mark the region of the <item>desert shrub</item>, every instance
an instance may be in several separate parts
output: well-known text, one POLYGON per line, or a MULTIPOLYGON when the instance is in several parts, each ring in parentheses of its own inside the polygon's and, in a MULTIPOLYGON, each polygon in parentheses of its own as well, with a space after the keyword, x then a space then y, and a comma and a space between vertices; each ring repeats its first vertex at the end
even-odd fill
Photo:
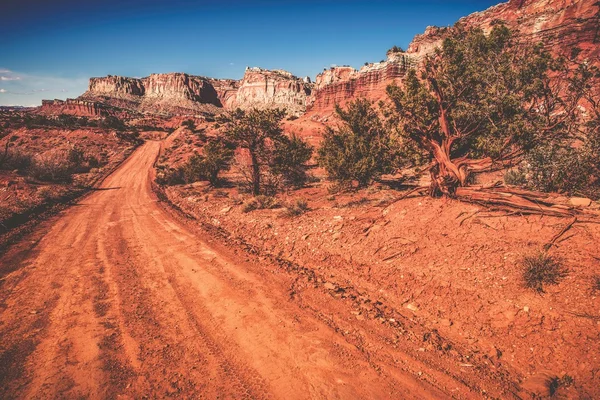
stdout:
POLYGON ((0 158, 0 169, 9 170, 16 170, 22 173, 26 171, 30 166, 32 162, 32 155, 18 148, 12 147, 13 148, 6 147, 5 150, 0 158))
POLYGON ((592 279, 592 291, 596 292, 600 292, 600 275, 595 275, 592 279))
POLYGON ((188 119, 182 122, 182 126, 186 127, 193 131, 195 130, 195 123, 193 119, 188 119))
POLYGON ((109 115, 104 118, 99 122, 99 126, 100 128, 109 129, 113 129, 119 131, 123 131, 127 128, 126 127, 125 123, 120 119, 114 116, 109 115))
POLYGON ((229 168, 233 159, 234 153, 233 147, 222 141, 216 140, 211 140, 204 146, 202 155, 196 153, 186 162, 182 168, 183 179, 186 183, 190 183, 203 180, 208 180, 214 186, 218 186, 219 182, 219 173, 229 168))
POLYGON ((391 148, 391 132, 385 128, 376 112, 369 101, 365 99, 359 99, 349 104, 346 110, 336 107, 336 112, 343 124, 337 129, 328 127, 324 135, 323 141, 318 153, 318 162, 327 172, 330 178, 339 184, 349 186, 353 180, 357 182, 359 187, 364 187, 385 173, 393 172, 392 162, 393 154, 391 148))
POLYGON ((307 170, 307 162, 311 159, 313 152, 313 147, 299 137, 294 134, 290 138, 285 137, 276 142, 271 164, 271 169, 274 174, 283 176, 283 184, 297 188, 304 186, 308 179, 307 170))
POLYGON ((572 195, 583 195, 595 198, 600 198, 600 147, 591 140, 586 140, 581 146, 575 147, 558 143, 547 143, 536 146, 528 151, 523 162, 518 166, 508 171, 505 175, 505 183, 545 192, 557 192, 572 195))
POLYGON ((521 263, 523 270, 523 278, 525 286, 540 293, 544 293, 544 285, 555 285, 566 275, 566 271, 561 260, 548 254, 545 252, 540 251, 540 252, 530 255, 524 257, 521 263))
POLYGON ((506 184, 516 186, 527 186, 527 175, 525 169, 521 166, 516 167, 507 170, 504 175, 504 180, 506 184))
POLYGON ((157 172, 156 182, 161 185, 175 185, 185 183, 183 175, 183 168, 179 167, 180 168, 172 168, 162 169, 157 172))
POLYGON ((275 198, 271 196, 260 195, 250 199, 243 204, 242 212, 246 213, 250 212, 254 210, 263 209, 273 209, 281 207, 279 201, 275 198))
POLYGON ((42 181, 61 182, 67 182, 71 180, 72 174, 77 167, 70 161, 70 151, 60 150, 52 150, 47 152, 39 154, 34 157, 31 165, 28 170, 28 175, 34 178, 42 181))
POLYGON ((293 217, 298 216, 303 214, 307 211, 309 210, 308 203, 305 199, 297 199, 294 203, 286 207, 286 208, 282 215, 286 217, 293 217))

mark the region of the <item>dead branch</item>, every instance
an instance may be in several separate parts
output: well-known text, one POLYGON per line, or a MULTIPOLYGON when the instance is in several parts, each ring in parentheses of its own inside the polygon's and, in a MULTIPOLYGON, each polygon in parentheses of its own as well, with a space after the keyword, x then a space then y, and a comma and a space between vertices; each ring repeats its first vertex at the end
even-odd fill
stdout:
POLYGON ((548 251, 554 244, 555 246, 555 242, 569 230, 577 220, 577 217, 574 217, 572 221, 569 223, 559 232, 544 246, 545 251, 548 251))

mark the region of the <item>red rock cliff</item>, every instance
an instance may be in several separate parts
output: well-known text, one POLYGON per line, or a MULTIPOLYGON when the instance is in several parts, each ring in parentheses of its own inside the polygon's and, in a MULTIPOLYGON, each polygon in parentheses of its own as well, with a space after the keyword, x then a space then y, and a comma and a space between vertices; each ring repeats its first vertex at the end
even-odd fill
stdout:
MULTIPOLYGON (((531 43, 541 42, 554 53, 569 54, 572 48, 577 47, 581 48, 580 58, 599 63, 600 49, 600 2, 596 0, 513 0, 490 8, 486 11, 475 13, 461 19, 460 22, 469 27, 480 27, 486 31, 490 31, 494 22, 503 21, 509 28, 520 33, 524 39, 531 43)), ((336 103, 342 105, 357 97, 365 97, 375 101, 385 98, 385 86, 404 75, 407 66, 413 65, 441 44, 448 28, 428 27, 424 33, 416 36, 405 53, 391 54, 386 62, 372 64, 357 71, 350 68, 334 68, 317 76, 315 89, 309 103, 308 111, 316 115, 329 115, 336 103)))
POLYGON ((56 99, 57 100, 42 100, 42 105, 39 110, 40 114, 52 115, 67 114, 79 116, 96 117, 103 116, 109 114, 106 108, 103 104, 95 102, 75 99, 60 100, 56 99))

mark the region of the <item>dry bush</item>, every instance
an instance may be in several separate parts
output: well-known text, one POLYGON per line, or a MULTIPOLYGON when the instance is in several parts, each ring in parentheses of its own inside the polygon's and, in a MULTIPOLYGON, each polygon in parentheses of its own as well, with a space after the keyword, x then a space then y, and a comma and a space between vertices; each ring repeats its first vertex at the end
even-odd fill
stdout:
POLYGON ((308 211, 309 211, 308 202, 304 199, 297 199, 294 204, 292 204, 286 207, 286 208, 282 214, 282 216, 287 217, 295 217, 303 214, 308 211))
POLYGON ((556 257, 550 255, 545 252, 541 251, 534 254, 530 255, 524 257, 521 263, 523 270, 523 277, 524 283, 527 288, 533 289, 539 293, 544 293, 544 285, 555 285, 565 276, 567 272, 563 265, 562 260, 556 257))
POLYGON ((273 209, 278 208, 281 206, 278 200, 271 196, 260 195, 250 199, 243 204, 242 212, 247 213, 259 209, 273 209))

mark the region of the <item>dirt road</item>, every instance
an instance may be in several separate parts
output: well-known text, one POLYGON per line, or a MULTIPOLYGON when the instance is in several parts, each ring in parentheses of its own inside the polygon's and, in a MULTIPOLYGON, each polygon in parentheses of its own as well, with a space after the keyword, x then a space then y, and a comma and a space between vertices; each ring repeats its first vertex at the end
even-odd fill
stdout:
MULTIPOLYGON (((430 385, 412 374, 397 370, 376 368, 363 352, 307 309, 290 300, 285 276, 266 271, 267 267, 246 262, 245 258, 199 234, 162 207, 151 190, 151 169, 160 147, 160 142, 148 142, 134 153, 99 189, 50 223, 38 242, 23 244, 1 258, 0 303, 0 398, 141 398, 184 397, 191 398, 443 398, 453 394, 439 386, 430 385)), ((469 393, 468 388, 453 389, 454 395, 469 393)))

